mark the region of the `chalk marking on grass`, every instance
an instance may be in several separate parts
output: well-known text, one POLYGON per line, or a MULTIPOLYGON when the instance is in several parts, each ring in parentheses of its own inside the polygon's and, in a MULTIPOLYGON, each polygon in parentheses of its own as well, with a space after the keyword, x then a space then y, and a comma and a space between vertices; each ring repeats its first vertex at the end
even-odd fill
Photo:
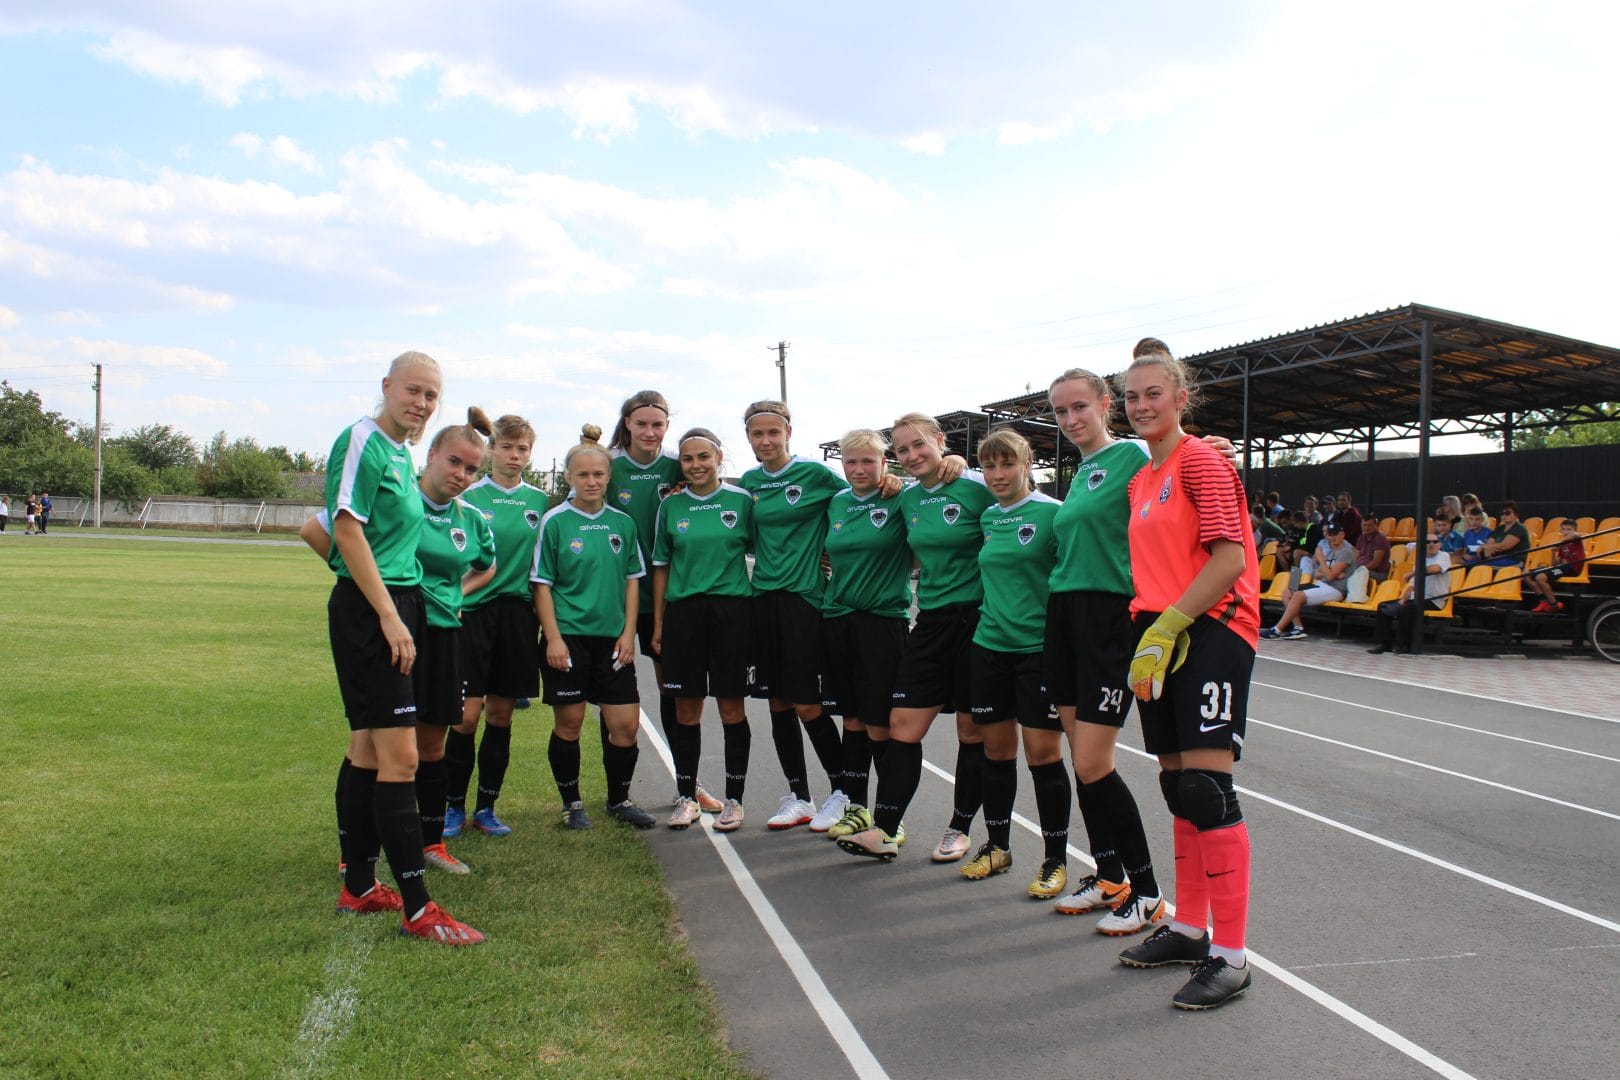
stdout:
MULTIPOLYGON (((760 924, 857 1076, 862 1080, 888 1080, 888 1075, 797 942, 726 836, 713 830, 711 816, 701 815, 701 825, 742 896, 746 899, 760 924)), ((669 748, 646 714, 641 711, 642 732, 650 739, 673 779, 675 768, 669 748)))
POLYGON ((1340 705, 1406 719, 1411 719, 1468 732, 1475 733, 1620 764, 1619 758, 1499 732, 1349 701, 1278 685, 1254 681, 1251 685, 1299 695, 1340 705))
POLYGON ((1257 719, 1251 716, 1248 723, 1277 730, 1387 759, 1393 761, 1550 803, 1567 808, 1619 821, 1620 814, 1602 810, 1431 764, 1309 732, 1257 719))
MULTIPOLYGON (((1285 968, 1248 948, 1246 956, 1249 963, 1418 1063, 1449 1080, 1474 1080, 1473 1076, 1417 1044, 1285 968)), ((1038 837, 1042 834, 1037 824, 1015 812, 1012 818, 1015 822, 1038 837)), ((924 759, 924 767, 954 785, 954 775, 924 759)), ((1069 845, 1066 850, 1084 864, 1095 869, 1095 864, 1088 855, 1069 845)), ((1175 906, 1166 901, 1166 909, 1173 915, 1175 906)))
POLYGON ((1397 958, 1348 962, 1331 962, 1314 964, 1296 965, 1294 970, 1305 970, 1359 966, 1369 966, 1455 959, 1476 958, 1481 954, 1471 952, 1419 957, 1397 958))
POLYGON ((346 1036, 355 1014, 358 996, 358 986, 365 962, 371 951, 371 944, 357 933, 334 943, 324 965, 325 985, 307 1006, 300 1023, 291 1060, 281 1069, 281 1075, 289 1077, 310 1077, 319 1072, 331 1048, 346 1036))

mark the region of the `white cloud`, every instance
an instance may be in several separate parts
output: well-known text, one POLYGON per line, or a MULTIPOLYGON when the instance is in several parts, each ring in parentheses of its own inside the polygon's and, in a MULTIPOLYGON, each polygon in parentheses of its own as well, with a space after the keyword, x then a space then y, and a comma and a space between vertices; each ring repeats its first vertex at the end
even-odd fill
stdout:
POLYGON ((1068 122, 1045 124, 1034 124, 1022 121, 1000 123, 998 130, 998 141, 1004 145, 1015 146, 1025 146, 1040 142, 1049 142, 1058 140, 1068 134, 1073 126, 1068 122))
POLYGON ((229 145, 237 149, 250 159, 257 159, 262 156, 273 163, 292 166, 310 174, 320 175, 323 171, 313 154, 299 147, 295 141, 286 135, 278 135, 267 141, 260 136, 249 133, 238 133, 229 140, 229 145))
POLYGON ((925 132, 903 140, 902 145, 914 153, 936 157, 943 156, 946 150, 946 140, 942 135, 932 132, 925 132))
POLYGON ((98 327, 103 323, 98 316, 90 312, 80 309, 53 311, 46 316, 46 321, 54 325, 69 326, 81 326, 98 327))
POLYGON ((21 323, 21 318, 10 308, 0 304, 0 330, 8 330, 13 329, 21 323))
POLYGON ((297 81, 292 70, 276 64, 254 50, 243 46, 195 47, 140 30, 127 30, 113 34, 104 42, 91 47, 92 54, 163 82, 195 85, 211 100, 226 106, 236 106, 253 87, 268 94, 271 83, 286 84, 297 81))
POLYGON ((234 418, 245 412, 251 415, 264 416, 271 415, 270 405, 256 398, 238 399, 210 398, 194 394, 176 394, 163 397, 158 404, 166 409, 175 411, 189 417, 211 416, 216 418, 221 430, 229 430, 234 418))

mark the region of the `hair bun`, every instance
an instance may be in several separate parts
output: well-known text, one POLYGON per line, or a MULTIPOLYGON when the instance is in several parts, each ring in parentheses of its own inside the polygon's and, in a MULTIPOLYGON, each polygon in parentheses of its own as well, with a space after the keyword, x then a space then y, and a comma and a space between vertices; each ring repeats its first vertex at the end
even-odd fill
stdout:
POLYGON ((599 443, 602 433, 602 429, 598 426, 589 422, 581 427, 581 439, 582 443, 595 445, 599 443))
POLYGON ((480 408, 476 406, 470 406, 467 413, 467 425, 487 438, 493 435, 493 425, 487 414, 480 408))

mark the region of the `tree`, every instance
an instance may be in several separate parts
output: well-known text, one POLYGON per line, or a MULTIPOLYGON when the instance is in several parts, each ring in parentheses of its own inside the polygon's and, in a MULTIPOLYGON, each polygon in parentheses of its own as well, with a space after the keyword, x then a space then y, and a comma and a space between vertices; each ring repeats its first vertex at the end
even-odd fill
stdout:
POLYGON ((214 436, 205 450, 197 475, 203 494, 218 498, 266 499, 287 497, 292 489, 283 474, 283 462, 278 456, 261 447, 249 436, 230 441, 222 430, 214 436))
POLYGON ((65 438, 72 434, 75 425, 58 413, 45 411, 40 397, 35 391, 18 391, 6 381, 0 379, 0 446, 19 446, 32 437, 52 435, 65 438))
POLYGON ((199 463, 199 449, 195 441, 188 436, 167 424, 150 424, 128 431, 123 435, 109 441, 111 445, 121 446, 135 462, 154 472, 170 469, 194 467, 199 463))
POLYGON ((1574 411, 1578 416, 1596 418, 1591 421, 1573 424, 1554 422, 1565 415, 1534 411, 1516 415, 1517 424, 1539 424, 1546 425, 1532 428, 1515 427, 1512 443, 1514 450, 1522 450, 1620 443, 1620 403, 1601 403, 1596 405, 1580 407, 1574 411))

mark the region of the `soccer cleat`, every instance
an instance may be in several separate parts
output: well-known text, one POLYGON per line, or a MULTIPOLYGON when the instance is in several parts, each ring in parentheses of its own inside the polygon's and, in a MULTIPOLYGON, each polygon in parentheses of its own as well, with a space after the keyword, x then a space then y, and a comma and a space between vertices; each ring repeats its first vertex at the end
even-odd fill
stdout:
POLYGON ((895 838, 887 836, 879 829, 874 827, 840 838, 836 841, 840 849, 854 855, 871 857, 885 862, 891 861, 897 856, 899 845, 895 838))
POLYGON ((341 887, 336 909, 339 914, 361 915, 389 911, 403 911, 403 902, 399 893, 385 883, 378 880, 370 890, 357 897, 350 893, 346 887, 341 887))
POLYGON ((1124 936, 1136 933, 1163 919, 1166 913, 1166 906, 1161 897, 1145 898, 1131 892, 1110 912, 1100 919, 1096 927, 1098 933, 1110 936, 1124 936))
POLYGON ((964 878, 971 880, 984 880, 991 876, 1008 871, 1012 864, 1010 852, 986 842, 969 862, 961 868, 960 872, 964 878))
POLYGON ((431 900, 415 919, 405 919, 400 930, 401 936, 411 936, 452 946, 465 946, 482 942, 485 938, 479 931, 457 920, 431 900))
POLYGON ((607 805, 607 812, 613 817, 638 829, 650 829, 657 823, 653 817, 629 800, 620 803, 607 805))
POLYGON ((472 820, 475 827, 490 837, 506 837, 512 832, 512 828, 502 822, 496 817, 493 807, 486 807, 475 810, 472 820))
POLYGON ((441 842, 436 844, 427 846, 423 850, 423 856, 425 864, 448 873, 462 875, 470 873, 470 867, 448 852, 445 844, 441 842))
POLYGON ((530 708, 532 704, 531 698, 525 697, 514 698, 514 709, 524 710, 530 708))
POLYGON ((593 828, 592 823, 586 814, 583 803, 577 801, 566 805, 563 811, 563 828, 573 830, 583 830, 593 828))
POLYGON ((789 793, 780 800, 778 812, 767 820, 767 827, 772 830, 785 830, 809 823, 815 815, 817 809, 812 801, 799 799, 795 794, 789 793))
POLYGON ((724 810, 724 802, 709 793, 699 784, 696 788, 695 800, 703 813, 718 814, 724 810))
POLYGON ((1250 967, 1246 964, 1240 968, 1234 968, 1222 957, 1209 957, 1196 965, 1188 982, 1174 995, 1172 1003, 1175 1007, 1186 1010, 1205 1010, 1215 1008, 1245 992, 1251 985, 1250 967))
POLYGON ((446 838, 455 838, 461 834, 465 825, 466 815, 464 807, 447 807, 446 809, 442 836, 446 838))
POLYGON ((906 832, 903 821, 897 825, 896 831, 892 838, 897 848, 903 847, 906 841, 906 832))
POLYGON ((817 833, 825 833, 842 818, 851 801, 841 790, 835 790, 825 800, 809 823, 809 831, 817 833))
POLYGON ((1139 968, 1154 968, 1171 964, 1198 964, 1207 959, 1210 941, 1207 932, 1197 940, 1188 937, 1169 926, 1161 926, 1146 939, 1122 951, 1118 957, 1124 965, 1139 968))
POLYGON ((1065 864, 1060 860, 1046 859, 1042 863, 1035 877, 1027 888, 1028 895, 1033 899, 1045 900, 1060 896, 1067 885, 1067 873, 1065 864))
POLYGON ((700 820, 701 812, 695 800, 681 796, 676 802, 674 809, 667 822, 668 828, 682 830, 700 820))
POLYGON ((970 848, 970 840, 967 834, 952 828, 947 828, 931 856, 932 862, 941 863, 956 861, 966 855, 970 848))
POLYGON ((1541 600, 1531 609, 1531 613, 1536 614, 1543 614, 1551 612, 1554 608, 1546 600, 1541 600))
POLYGON ((744 809, 740 801, 733 799, 727 799, 723 805, 722 810, 714 824, 714 830, 724 832, 736 831, 744 821, 744 809))
POLYGON ((1281 637, 1285 640, 1300 640, 1305 639, 1309 636, 1303 627, 1296 624, 1281 633, 1281 637))
POLYGON ((1094 875, 1087 875, 1078 882, 1079 887, 1070 896, 1059 899, 1052 910, 1062 915, 1080 915, 1102 908, 1113 909, 1121 903, 1130 892, 1127 885, 1101 879, 1094 875))
POLYGON ((1262 628, 1258 634, 1258 638, 1265 640, 1276 640, 1282 636, 1280 631, 1275 626, 1262 628))
POLYGON ((873 824, 870 811, 857 804, 850 804, 842 817, 827 830, 828 838, 834 840, 871 828, 873 824))

